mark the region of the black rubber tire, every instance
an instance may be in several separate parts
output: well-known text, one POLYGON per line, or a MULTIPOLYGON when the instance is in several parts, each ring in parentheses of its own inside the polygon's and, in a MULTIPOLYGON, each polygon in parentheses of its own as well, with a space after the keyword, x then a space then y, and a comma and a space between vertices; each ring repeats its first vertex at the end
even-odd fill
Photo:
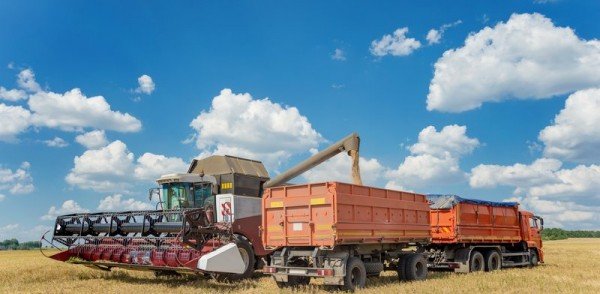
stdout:
POLYGON ((534 267, 538 265, 539 265, 539 257, 537 251, 535 249, 531 249, 530 252, 530 267, 534 267))
POLYGON ((343 290, 349 291, 353 291, 357 289, 364 288, 366 283, 366 270, 363 262, 358 258, 354 257, 350 257, 347 262, 346 267, 346 274, 344 278, 344 284, 342 287, 343 290))
MULTIPOLYGON (((276 282, 278 287, 281 288, 294 287, 305 286, 309 284, 311 279, 311 277, 305 276, 296 276, 288 275, 288 282, 276 282)), ((295 261, 294 261, 289 264, 291 266, 308 267, 308 263, 304 260, 299 259, 295 261)))
POLYGON ((500 270, 502 266, 502 259, 499 253, 495 250, 490 250, 485 252, 484 256, 485 266, 485 271, 491 271, 500 270))
POLYGON ((214 273, 213 276, 217 281, 222 282, 234 282, 245 279, 251 278, 254 272, 255 268, 255 257, 252 245, 250 243, 247 239, 239 235, 234 235, 235 242, 241 252, 242 250, 246 252, 248 258, 248 262, 245 272, 241 274, 223 273, 214 273))
POLYGON ((469 271, 472 272, 476 272, 483 271, 485 267, 484 257, 483 256, 479 251, 473 250, 471 253, 469 264, 469 271))
POLYGON ((397 268, 398 277, 400 281, 406 281, 406 269, 405 271, 406 265, 406 261, 409 256, 410 255, 401 255, 399 258, 397 268))
POLYGON ((407 281, 415 281, 426 280, 428 273, 427 262, 422 254, 414 253, 415 254, 410 254, 406 260, 405 272, 405 276, 407 281))

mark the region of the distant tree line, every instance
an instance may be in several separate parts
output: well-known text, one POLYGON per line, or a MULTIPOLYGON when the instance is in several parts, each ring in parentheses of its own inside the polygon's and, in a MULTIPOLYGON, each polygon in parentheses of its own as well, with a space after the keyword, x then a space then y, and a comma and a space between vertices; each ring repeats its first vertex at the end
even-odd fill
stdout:
POLYGON ((36 249, 41 247, 41 242, 39 241, 32 241, 20 243, 17 239, 8 239, 1 242, 0 243, 0 250, 23 250, 36 249))
POLYGON ((542 240, 560 240, 570 238, 600 238, 600 231, 595 231, 573 230, 565 230, 558 228, 545 228, 542 232, 542 240))

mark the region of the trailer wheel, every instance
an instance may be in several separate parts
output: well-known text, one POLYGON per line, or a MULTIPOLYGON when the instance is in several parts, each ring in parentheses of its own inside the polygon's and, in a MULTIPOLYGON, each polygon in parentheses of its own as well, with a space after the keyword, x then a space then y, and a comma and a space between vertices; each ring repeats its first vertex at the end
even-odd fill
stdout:
POLYGON ((415 253, 408 256, 405 263, 405 276, 407 281, 415 281, 422 280, 426 279, 427 275, 428 275, 427 262, 422 254, 415 253))
POLYGON ((469 264, 469 268, 470 272, 478 272, 484 270, 484 258, 482 254, 478 251, 472 251, 471 256, 469 264))
POLYGON ((530 267, 533 267, 538 265, 539 264, 539 260, 537 251, 535 249, 531 249, 530 252, 530 267))
POLYGON ((344 282, 343 289, 349 291, 353 291, 359 288, 364 288, 366 283, 366 270, 364 264, 360 259, 355 257, 352 257, 348 259, 346 267, 346 274, 344 278, 344 282))
POLYGON ((249 241, 245 238, 239 235, 235 235, 234 239, 246 267, 245 271, 241 274, 223 273, 214 273, 213 276, 217 281, 222 282, 233 282, 249 278, 253 275, 254 271, 255 259, 254 252, 252 246, 249 241))
POLYGON ((402 255, 399 257, 397 269, 398 277, 400 281, 406 281, 406 272, 405 267, 406 269, 406 261, 408 256, 409 258, 409 255, 402 255))
POLYGON ((501 265, 502 263, 500 255, 496 250, 490 250, 485 253, 484 257, 485 265, 485 270, 488 271, 492 271, 501 269, 501 265))

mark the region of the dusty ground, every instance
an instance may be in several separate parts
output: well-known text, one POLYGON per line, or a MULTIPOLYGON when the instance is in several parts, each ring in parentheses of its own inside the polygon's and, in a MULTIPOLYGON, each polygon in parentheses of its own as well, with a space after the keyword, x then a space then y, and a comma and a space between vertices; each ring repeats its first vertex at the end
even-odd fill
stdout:
MULTIPOLYGON (((211 280, 201 280, 193 277, 171 278, 164 277, 156 278, 150 273, 118 270, 108 273, 87 268, 58 262, 43 257, 39 251, 0 251, 0 293, 32 292, 37 293, 141 293, 210 293, 225 292, 252 293, 293 292, 322 292, 323 290, 318 281, 313 280, 310 286, 296 290, 279 290, 270 277, 257 275, 257 279, 236 284, 221 284, 211 280)), ((559 241, 549 241, 545 243, 546 263, 534 269, 512 269, 491 273, 471 274, 431 273, 427 281, 408 283, 398 283, 395 273, 387 272, 382 277, 369 279, 366 289, 359 292, 369 293, 430 292, 450 292, 479 293, 483 292, 522 293, 562 292, 567 293, 600 293, 600 239, 572 239, 559 241)))

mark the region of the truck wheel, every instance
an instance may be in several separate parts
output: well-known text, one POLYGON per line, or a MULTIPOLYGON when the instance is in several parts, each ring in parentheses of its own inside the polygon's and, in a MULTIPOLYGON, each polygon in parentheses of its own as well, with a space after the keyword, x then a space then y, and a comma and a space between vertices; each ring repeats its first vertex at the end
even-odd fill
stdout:
POLYGON ((469 265, 470 272, 478 272, 483 270, 484 268, 484 259, 482 254, 478 251, 473 251, 471 254, 469 265))
POLYGON ((406 269, 406 261, 408 256, 409 258, 409 255, 401 255, 398 261, 398 265, 397 269, 398 277, 400 281, 406 281, 406 272, 405 267, 406 269))
POLYGON ((405 275, 407 281, 415 281, 422 280, 426 279, 428 272, 427 266, 427 262, 421 254, 416 253, 408 256, 406 260, 405 275))
POLYGON ((222 282, 233 282, 249 278, 253 275, 254 271, 255 259, 254 252, 252 246, 249 241, 245 238, 239 235, 235 235, 234 239, 246 267, 245 271, 241 274, 223 273, 216 273, 212 275, 217 281, 222 282))
POLYGON ((346 267, 346 274, 344 278, 344 282, 343 289, 349 291, 353 291, 359 288, 364 288, 366 283, 366 270, 363 263, 360 259, 355 257, 352 257, 348 259, 346 267))
POLYGON ((485 270, 488 271, 492 271, 501 269, 501 258, 499 253, 495 250, 490 250, 485 253, 484 257, 485 265, 485 270))
POLYGON ((533 267, 538 265, 539 263, 539 259, 537 251, 535 249, 531 249, 530 252, 530 267, 533 267))

